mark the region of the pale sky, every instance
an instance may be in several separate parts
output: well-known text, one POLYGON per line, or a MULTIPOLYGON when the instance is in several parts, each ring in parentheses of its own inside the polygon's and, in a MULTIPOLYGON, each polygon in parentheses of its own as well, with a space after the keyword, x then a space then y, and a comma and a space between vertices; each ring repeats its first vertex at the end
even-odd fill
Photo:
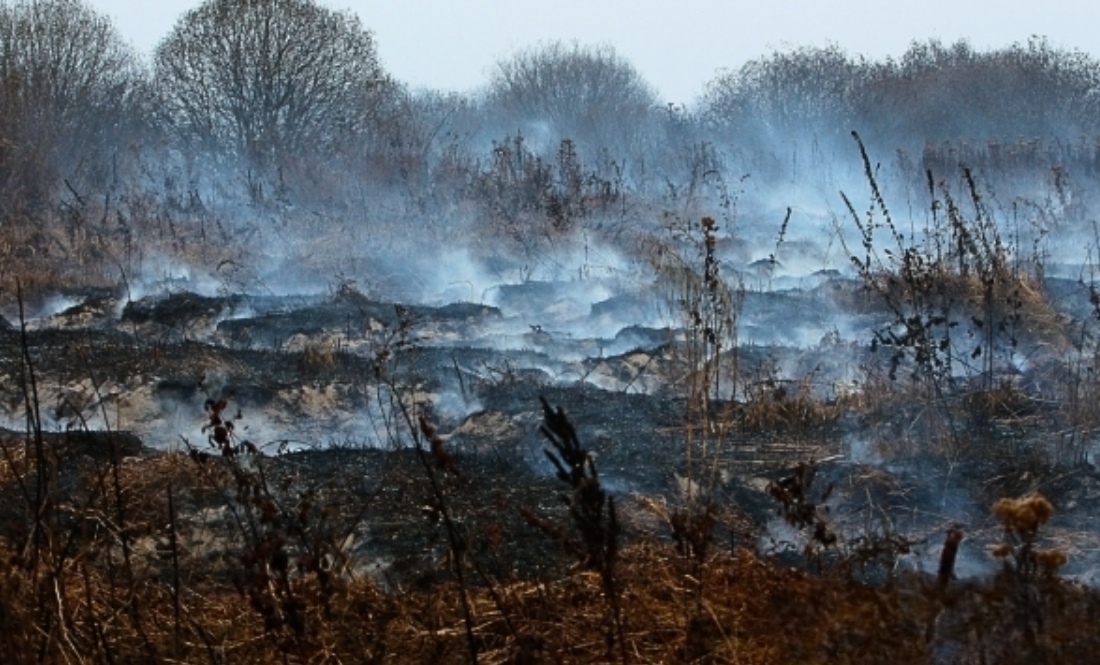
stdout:
MULTIPOLYGON (((1054 46, 1086 51, 1100 58, 1100 5, 1091 0, 755 0, 535 0, 322 0, 320 5, 354 11, 374 34, 383 66, 393 77, 414 87, 467 92, 486 83, 494 63, 518 49, 557 39, 592 44, 609 44, 637 68, 665 102, 691 103, 721 68, 736 69, 747 60, 793 46, 838 44, 850 53, 877 58, 901 55, 912 41, 936 37, 947 43, 965 37, 978 49, 1005 47, 1035 35, 1046 36, 1054 46)), ((201 4, 198 0, 87 0, 93 7, 111 17, 124 38, 148 55, 185 11, 201 4)))

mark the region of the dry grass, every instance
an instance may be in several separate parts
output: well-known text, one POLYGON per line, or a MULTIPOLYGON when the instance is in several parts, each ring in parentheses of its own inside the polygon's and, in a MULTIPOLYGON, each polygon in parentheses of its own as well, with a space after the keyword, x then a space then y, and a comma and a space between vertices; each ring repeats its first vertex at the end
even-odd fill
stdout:
POLYGON ((124 196, 82 192, 78 196, 74 190, 69 201, 59 201, 56 207, 6 220, 0 227, 0 293, 12 296, 19 288, 29 301, 62 289, 96 287, 135 286, 138 280, 153 282, 170 276, 171 266, 187 266, 188 272, 204 273, 228 284, 237 283, 247 254, 253 250, 248 244, 233 238, 228 223, 208 212, 174 210, 157 202, 157 196, 144 191, 127 191, 124 196))
POLYGON ((936 266, 919 275, 901 274, 897 271, 872 271, 865 275, 865 289, 877 295, 871 300, 853 303, 857 310, 872 311, 886 303, 949 302, 963 314, 973 316, 975 320, 989 318, 997 321, 1010 319, 1026 321, 1025 329, 1029 344, 1063 352, 1070 348, 1071 342, 1067 319, 1054 308, 1042 285, 1034 274, 1003 266, 1003 270, 991 276, 972 274, 960 274, 954 266, 936 266), (988 311, 989 301, 993 301, 993 311, 988 311))
MULTIPOLYGON (((34 657, 43 637, 34 629, 41 609, 27 603, 35 572, 10 566, 0 582, 0 599, 4 600, 5 662, 108 662, 108 654, 120 662, 254 663, 287 662, 366 662, 389 663, 462 662, 466 648, 458 588, 450 583, 425 590, 383 593, 365 578, 343 578, 326 604, 315 602, 322 592, 310 582, 294 583, 295 594, 306 602, 301 630, 267 630, 246 597, 213 579, 190 579, 182 596, 177 617, 171 585, 152 577, 141 580, 125 599, 142 607, 142 623, 136 624, 104 567, 74 566, 55 578, 57 588, 67 592, 51 610, 66 614, 43 659, 34 657)), ((791 663, 927 663, 934 646, 924 631, 949 600, 957 610, 951 622, 973 621, 970 640, 970 649, 997 642, 1003 648, 1014 639, 1011 632, 996 631, 1003 612, 982 610, 980 602, 1010 591, 1002 583, 953 591, 941 598, 930 584, 882 589, 780 567, 746 552, 712 557, 703 567, 707 582, 697 602, 697 584, 684 560, 666 546, 649 543, 633 546, 624 551, 619 573, 624 590, 623 621, 630 662, 791 663)), ((507 622, 494 596, 479 587, 470 596, 481 663, 600 662, 605 656, 603 584, 598 573, 581 571, 547 582, 517 582, 495 589, 511 617, 507 622)), ((1097 600, 1064 584, 1043 589, 1052 630, 1044 648, 1053 654, 1083 655, 1085 646, 1096 647, 1088 614, 1075 614, 1097 600)), ((1056 662, 1007 657, 992 662, 1056 662)))
MULTIPOLYGON (((452 537, 433 583, 383 585, 365 571, 373 562, 341 543, 333 514, 355 517, 357 506, 337 505, 333 496, 294 477, 277 484, 266 462, 221 428, 232 410, 212 401, 209 449, 130 460, 109 459, 67 460, 29 440, 2 448, 0 492, 5 503, 0 524, 0 663, 386 663, 463 662, 531 664, 609 661, 640 663, 928 663, 947 659, 965 663, 1088 662, 1099 645, 1100 596, 1094 591, 1074 586, 1057 577, 1067 555, 1059 549, 1037 550, 1038 532, 1054 508, 1040 496, 1001 500, 990 509, 1006 526, 1006 542, 992 553, 1004 562, 1004 572, 989 579, 955 582, 950 575, 902 577, 880 587, 858 582, 844 569, 814 575, 746 549, 728 550, 719 544, 709 506, 677 506, 665 513, 670 532, 619 543, 613 497, 604 494, 590 458, 564 428, 548 437, 559 454, 558 469, 573 489, 561 540, 580 534, 580 563, 562 575, 493 578, 477 567, 478 550, 489 537, 465 529, 473 514, 450 514, 489 495, 485 483, 459 468, 429 426, 421 425, 435 466, 425 464, 426 478, 403 477, 397 484, 423 502, 424 519, 445 520, 452 537)), ((925 424, 926 414, 946 404, 927 386, 871 378, 858 393, 827 403, 815 397, 809 381, 784 382, 773 376, 749 384, 735 355, 737 294, 717 278, 712 219, 702 224, 701 275, 678 283, 690 334, 684 353, 687 452, 701 451, 686 479, 689 488, 711 466, 733 428, 813 434, 855 410, 876 419, 888 413, 924 443, 948 440, 944 422, 925 424), (719 399, 719 393, 740 380, 742 403, 719 399)), ((1012 281, 1014 304, 988 322, 1026 317, 1037 343, 1058 351, 1065 347, 1063 325, 1033 281, 1012 281)), ((947 271, 917 286, 885 281, 877 286, 888 302, 910 302, 942 289, 972 308, 989 301, 988 284, 947 271)), ((25 285, 105 280, 126 247, 107 244, 103 254, 81 254, 74 273, 0 272, 0 280, 17 273, 25 285)), ((951 414, 978 413, 1016 419, 1030 406, 1025 394, 1005 384, 964 394, 951 414)), ((822 550, 836 544, 807 495, 810 481, 796 478, 797 483, 772 486, 793 525, 814 532, 822 550)), ((326 340, 303 347, 299 367, 304 375, 324 374, 340 365, 340 348, 326 340)), ((405 331, 375 349, 376 379, 383 379, 405 331)), ((496 525, 491 538, 497 547, 515 536, 496 525)), ((911 453, 914 439, 900 439, 899 448, 883 455, 911 453)), ((164 240, 179 253, 190 251, 178 237, 164 240)), ((204 245, 207 262, 221 249, 204 245)))
POLYGON ((758 382, 745 388, 746 398, 737 415, 743 427, 753 431, 810 432, 834 423, 843 415, 849 405, 848 397, 829 403, 815 397, 809 380, 787 382, 775 381, 758 382))
POLYGON ((306 343, 302 351, 299 363, 299 368, 304 376, 313 376, 334 370, 337 366, 338 360, 338 353, 332 342, 326 341, 306 343))
MULTIPOLYGON (((80 530, 57 521, 45 554, 33 563, 10 535, 0 541, 0 657, 11 663, 113 662, 234 663, 308 662, 363 663, 463 662, 470 660, 462 597, 466 594, 479 663, 583 663, 604 661, 608 655, 607 581, 600 571, 583 565, 560 577, 470 583, 464 591, 457 582, 383 590, 350 559, 334 563, 327 579, 309 567, 309 551, 261 547, 230 521, 208 521, 201 506, 230 499, 237 482, 232 459, 178 453, 87 469, 72 497, 102 496, 102 508, 81 513, 80 530), (196 534, 203 530, 219 533, 200 542, 196 534)), ((747 550, 725 551, 715 545, 701 558, 689 555, 660 533, 621 547, 615 559, 615 587, 621 595, 622 661, 636 663, 926 663, 944 649, 953 649, 964 662, 1082 662, 1100 643, 1094 629, 1100 596, 1057 579, 1062 552, 1031 548, 1053 508, 1040 496, 1003 500, 991 508, 1017 540, 996 554, 1013 562, 1011 570, 988 581, 938 582, 932 577, 903 577, 884 587, 859 583, 840 570, 817 575, 785 566, 747 550)))

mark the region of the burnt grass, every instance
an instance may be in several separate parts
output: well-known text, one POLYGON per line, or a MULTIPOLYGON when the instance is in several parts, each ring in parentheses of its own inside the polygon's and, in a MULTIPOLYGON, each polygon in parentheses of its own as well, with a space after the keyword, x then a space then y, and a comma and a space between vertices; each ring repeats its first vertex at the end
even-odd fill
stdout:
MULTIPOLYGON (((933 401, 914 397, 858 399, 775 376, 777 363, 820 371, 852 344, 793 352, 777 345, 740 348, 740 370, 754 379, 751 399, 711 404, 724 443, 720 451, 693 449, 716 470, 715 483, 685 491, 693 480, 685 456, 687 401, 673 386, 678 359, 670 331, 633 326, 606 340, 575 339, 548 326, 510 325, 498 308, 471 304, 407 307, 347 291, 312 299, 205 297, 185 292, 133 302, 104 290, 80 293, 80 304, 28 327, 0 331, 0 388, 13 420, 38 406, 44 430, 0 430, 6 472, 0 480, 0 542, 23 570, 39 565, 30 553, 77 572, 120 608, 165 601, 164 588, 208 595, 204 611, 240 625, 218 628, 189 609, 195 647, 157 645, 187 662, 206 662, 216 635, 246 662, 263 662, 274 654, 318 654, 319 643, 357 612, 370 612, 373 646, 340 647, 367 663, 465 659, 457 587, 484 618, 476 647, 501 662, 584 662, 601 651, 609 621, 622 623, 645 662, 731 662, 740 653, 764 662, 828 662, 828 653, 866 663, 888 653, 905 662, 953 662, 942 654, 977 654, 988 662, 1072 662, 1096 643, 1074 626, 1096 623, 1096 591, 1052 576, 1021 577, 1020 561, 1000 564, 986 553, 1006 532, 988 510, 995 500, 1038 492, 1055 504, 1051 544, 1072 556, 1067 571, 1083 574, 1098 562, 1087 553, 1100 501, 1100 473, 1087 461, 1058 463, 1042 445, 1063 427, 1059 404, 1024 391, 963 393, 950 404, 954 437, 945 435, 933 401), (591 458, 600 487, 614 502, 618 570, 594 590, 579 557, 573 494, 548 457, 540 398, 566 414, 591 458), (956 524, 968 534, 960 554, 972 562, 950 588, 932 582, 945 531, 956 524), (799 467, 814 469, 813 482, 797 488, 809 521, 783 523, 784 507, 773 488, 800 477, 799 467), (675 516, 713 506, 701 553, 687 550, 675 516), (442 433, 442 449, 433 451, 406 412, 421 414, 442 433), (325 419, 336 410, 359 411, 371 428, 325 419), (68 544, 54 551, 32 535, 46 527, 68 544), (624 595, 614 620, 603 610, 610 588, 624 595), (177 412, 175 433, 149 416, 156 410, 177 412), (312 413, 304 393, 329 396, 321 414, 312 413), (279 428, 308 420, 307 434, 279 435, 279 428), (213 426, 231 419, 232 439, 220 440, 213 426), (784 648, 769 647, 768 634, 795 636, 784 648), (783 594, 802 604, 784 620, 783 594), (631 388, 643 372, 652 380, 646 393, 631 388), (598 387, 591 377, 602 373, 619 388, 598 387), (757 607, 755 619, 736 613, 736 604, 757 607)), ((774 326, 788 302, 806 302, 806 293, 752 300, 774 326)), ((125 620, 136 636, 146 621, 138 613, 125 620)), ((106 660, 118 646, 100 639, 97 653, 106 660)), ((10 617, 27 610, 4 595, 10 617)))

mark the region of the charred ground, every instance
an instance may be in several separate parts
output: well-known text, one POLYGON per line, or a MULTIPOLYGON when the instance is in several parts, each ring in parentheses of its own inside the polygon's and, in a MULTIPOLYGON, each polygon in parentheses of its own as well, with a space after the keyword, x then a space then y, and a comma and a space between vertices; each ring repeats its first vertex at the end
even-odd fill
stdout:
MULTIPOLYGON (((401 661, 394 648, 451 659, 474 647, 486 658, 535 663, 557 652, 582 660, 593 652, 574 630, 621 635, 635 657, 728 660, 752 653, 766 662, 813 661, 816 654, 896 654, 917 663, 949 653, 987 653, 1010 662, 1001 640, 1015 640, 1031 658, 1076 658, 1091 646, 1086 632, 1066 627, 1091 622, 1095 592, 1070 580, 1093 582, 1095 535, 1089 524, 1100 505, 1100 479, 1087 448, 1069 453, 1064 409, 1031 376, 938 398, 900 381, 842 389, 845 367, 891 366, 866 345, 829 337, 813 348, 742 345, 730 351, 743 381, 739 399, 710 401, 712 436, 692 433, 683 330, 628 326, 606 338, 586 337, 552 324, 525 324, 559 299, 555 287, 511 288, 527 310, 462 303, 436 307, 376 301, 349 288, 315 297, 207 297, 180 291, 130 301, 110 290, 66 293, 77 304, 3 332, 3 385, 11 419, 43 423, 41 428, 5 433, 6 546, 20 544, 21 567, 56 554, 33 533, 63 534, 84 578, 71 581, 104 596, 99 602, 135 610, 120 633, 170 621, 134 647, 203 661, 214 647, 247 659, 328 649, 401 661), (577 493, 555 477, 540 397, 567 415, 594 465, 594 481, 615 507, 613 519, 615 563, 587 578, 577 493), (1056 506, 1041 539, 1069 563, 1030 574, 1031 549, 998 560, 988 552, 1003 542, 1028 549, 1039 531, 1011 536, 989 507, 1002 497, 1040 493, 1056 506), (946 531, 956 524, 966 533, 949 586, 934 581, 946 531), (355 629, 372 644, 331 643, 342 622, 366 616, 379 623, 355 629), (804 599, 805 618, 768 605, 771 590, 804 599), (463 637, 459 595, 467 598, 473 637, 463 637), (560 602, 573 607, 551 625, 538 618, 560 602), (797 636, 777 651, 762 629, 797 636), (153 598, 179 603, 179 620, 162 614, 153 598), (413 413, 432 423, 439 446, 415 425, 413 413), (870 602, 882 631, 868 634, 870 602), (38 516, 18 508, 46 501, 38 516), (598 610, 617 593, 618 610, 598 610), (1016 593, 1039 594, 1019 607, 1016 593), (225 438, 213 428, 233 423, 225 438)), ((867 321, 889 315, 860 296, 858 282, 835 277, 807 290, 752 294, 741 314, 750 326, 774 327, 786 316, 854 304, 867 321)), ((1064 302, 1089 296, 1055 280, 1050 287, 1064 302)), ((606 317, 615 299, 592 307, 588 317, 606 317)), ((100 640, 100 654, 128 647, 100 640)))

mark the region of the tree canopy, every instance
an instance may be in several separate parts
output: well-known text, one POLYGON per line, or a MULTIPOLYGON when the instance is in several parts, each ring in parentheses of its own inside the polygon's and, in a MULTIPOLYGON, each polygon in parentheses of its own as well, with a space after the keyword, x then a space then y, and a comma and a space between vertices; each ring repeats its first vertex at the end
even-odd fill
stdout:
POLYGON ((60 169, 80 163, 89 169, 90 157, 131 129, 133 104, 144 83, 143 71, 135 53, 122 40, 109 20, 78 0, 21 0, 11 3, 0 3, 0 145, 7 149, 0 151, 0 188, 9 204, 16 191, 21 202, 34 206, 34 201, 47 195, 60 169))
POLYGON ((323 8, 310 0, 208 0, 201 7, 186 13, 156 50, 154 64, 162 115, 168 127, 188 144, 202 149, 233 150, 262 162, 333 145, 366 127, 371 96, 388 83, 378 60, 374 38, 353 14, 323 8))
POLYGON ((572 138, 579 144, 600 148, 621 145, 633 132, 642 132, 648 115, 657 105, 655 93, 633 66, 608 46, 587 46, 552 42, 533 49, 523 50, 497 63, 490 82, 489 102, 494 109, 508 119, 525 123, 547 123, 556 138, 572 138))
POLYGON ((1073 136, 1100 131, 1096 110, 1096 91, 1100 89, 1100 64, 1082 52, 1054 48, 1043 39, 989 51, 976 51, 965 40, 946 45, 936 40, 914 43, 900 58, 871 63, 836 46, 821 48, 807 47, 772 54, 725 73, 711 81, 701 101, 701 115, 708 127, 734 142, 753 142, 758 136, 803 137, 845 137, 852 128, 897 143, 969 139, 1014 139, 1020 136, 1073 136))

